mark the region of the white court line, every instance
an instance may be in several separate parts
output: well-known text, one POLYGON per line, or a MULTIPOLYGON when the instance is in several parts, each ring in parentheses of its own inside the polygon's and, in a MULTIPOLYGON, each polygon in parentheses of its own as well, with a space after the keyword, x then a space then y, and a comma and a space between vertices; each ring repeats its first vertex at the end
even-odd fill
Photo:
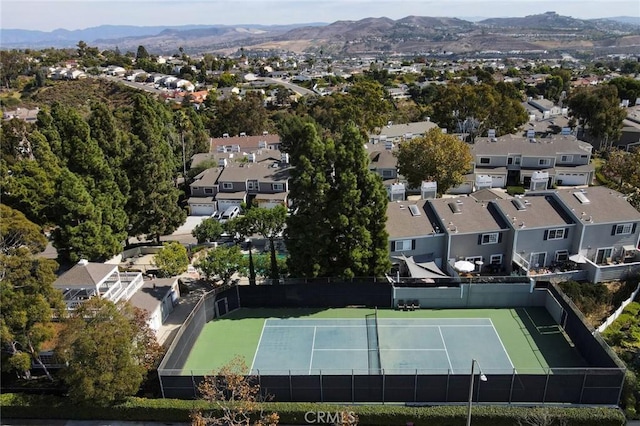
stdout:
POLYGON ((498 333, 493 324, 492 320, 490 318, 491 324, 497 337, 500 342, 502 348, 507 357, 508 360, 511 366, 512 370, 515 370, 515 368, 503 343, 498 333))
MULTIPOLYGON (((380 351, 446 351, 446 349, 436 349, 414 348, 394 348, 386 349, 384 348, 380 351)), ((352 351, 356 352, 357 351, 368 352, 370 349, 351 349, 327 348, 317 349, 317 348, 313 351, 323 351, 330 352, 334 351, 338 352, 347 351, 352 351)))
MULTIPOLYGON (((493 324, 475 325, 454 324, 450 325, 432 325, 418 324, 414 325, 402 324, 385 325, 379 324, 378 328, 427 328, 450 327, 463 327, 467 328, 472 327, 493 327, 493 324)), ((269 325, 264 327, 269 328, 308 328, 312 327, 317 328, 359 328, 366 327, 366 324, 360 324, 356 325, 269 325)))
POLYGON ((454 372, 451 362, 443 335, 440 327, 438 327, 443 346, 446 353, 447 358, 449 365, 449 367, 452 375, 454 372))
POLYGON ((309 368, 309 375, 311 375, 312 364, 314 351, 315 349, 315 343, 316 331, 316 327, 314 327, 314 330, 312 344, 310 361, 309 368))
POLYGON ((381 349, 381 351, 446 351, 446 349, 437 349, 417 348, 392 348, 390 349, 381 349))
POLYGON ((336 348, 317 348, 313 350, 316 351, 329 351, 327 352, 334 351, 360 351, 367 352, 370 350, 368 349, 362 349, 346 348, 342 349, 336 348))
POLYGON ((255 352, 250 370, 250 375, 253 370, 258 351, 260 347, 261 341, 263 336, 264 330, 266 327, 266 323, 268 320, 269 319, 265 319, 263 323, 263 328, 262 328, 258 344, 255 352))
POLYGON ((364 323, 356 325, 270 325, 265 327, 272 328, 312 328, 310 327, 319 328, 360 328, 365 327, 364 323))

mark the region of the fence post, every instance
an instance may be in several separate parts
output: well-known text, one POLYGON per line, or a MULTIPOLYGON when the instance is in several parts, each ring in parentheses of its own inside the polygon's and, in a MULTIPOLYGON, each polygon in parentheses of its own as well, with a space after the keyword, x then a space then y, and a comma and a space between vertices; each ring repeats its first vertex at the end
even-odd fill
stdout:
POLYGON ((160 370, 158 370, 158 376, 160 384, 162 398, 165 399, 165 395, 163 383, 162 378, 162 374, 160 370))
POLYGON ((511 404, 512 402, 512 396, 515 379, 516 371, 515 367, 512 372, 512 376, 510 388, 509 399, 508 403, 511 404))
POLYGON ((351 383, 352 403, 355 403, 355 378, 354 371, 352 368, 352 379, 351 383))
POLYGON ((197 398, 197 388, 195 382, 194 376, 193 374, 193 370, 191 370, 191 375, 192 387, 194 395, 194 398, 197 398))
POLYGON ((447 381, 445 398, 445 402, 449 402, 448 398, 449 396, 450 377, 451 370, 448 367, 447 372, 447 381))
POLYGON ((547 368, 547 372, 545 384, 543 394, 542 403, 545 403, 546 399, 547 388, 550 374, 550 368, 547 368))
POLYGON ((626 378, 626 369, 621 369, 619 370, 622 374, 622 378, 619 389, 618 397, 615 403, 613 404, 617 404, 621 399, 622 394, 625 380, 626 378))
POLYGON ((582 384, 581 389, 580 397, 579 399, 579 403, 582 403, 583 395, 585 387, 588 371, 589 371, 588 368, 585 368, 584 371, 584 375, 582 384))

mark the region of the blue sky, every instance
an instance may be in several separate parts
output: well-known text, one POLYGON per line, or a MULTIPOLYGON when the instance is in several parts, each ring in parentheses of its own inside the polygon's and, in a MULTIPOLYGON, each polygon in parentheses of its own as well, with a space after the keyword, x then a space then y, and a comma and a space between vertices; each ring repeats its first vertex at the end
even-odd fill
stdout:
POLYGON ((640 16, 640 0, 520 0, 498 1, 474 0, 227 0, 192 1, 188 0, 108 0, 0 0, 0 24, 4 29, 13 28, 49 31, 59 28, 74 30, 106 24, 119 25, 130 25, 243 24, 285 24, 319 22, 333 22, 337 20, 356 20, 368 17, 386 17, 397 19, 410 15, 427 16, 444 16, 466 18, 520 16, 554 11, 560 14, 585 19, 618 16, 640 16))

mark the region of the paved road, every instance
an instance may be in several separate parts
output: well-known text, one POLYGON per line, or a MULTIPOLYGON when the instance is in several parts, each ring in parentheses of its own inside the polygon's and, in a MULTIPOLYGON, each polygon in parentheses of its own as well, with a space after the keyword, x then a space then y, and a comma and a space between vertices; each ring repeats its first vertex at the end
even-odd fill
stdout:
POLYGON ((264 77, 264 81, 269 83, 282 85, 292 91, 298 94, 303 95, 313 95, 316 93, 311 90, 305 88, 289 82, 285 80, 267 77, 264 77))

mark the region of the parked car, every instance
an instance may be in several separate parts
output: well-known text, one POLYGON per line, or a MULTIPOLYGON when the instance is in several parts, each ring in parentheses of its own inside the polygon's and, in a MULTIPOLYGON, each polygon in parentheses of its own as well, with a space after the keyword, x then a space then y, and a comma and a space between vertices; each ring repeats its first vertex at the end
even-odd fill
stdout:
POLYGON ((220 220, 222 215, 222 213, 216 210, 213 214, 211 214, 210 218, 212 218, 216 220, 220 220))
POLYGON ((233 206, 228 208, 227 208, 220 218, 220 223, 224 223, 238 216, 240 212, 240 207, 238 206, 233 206))

